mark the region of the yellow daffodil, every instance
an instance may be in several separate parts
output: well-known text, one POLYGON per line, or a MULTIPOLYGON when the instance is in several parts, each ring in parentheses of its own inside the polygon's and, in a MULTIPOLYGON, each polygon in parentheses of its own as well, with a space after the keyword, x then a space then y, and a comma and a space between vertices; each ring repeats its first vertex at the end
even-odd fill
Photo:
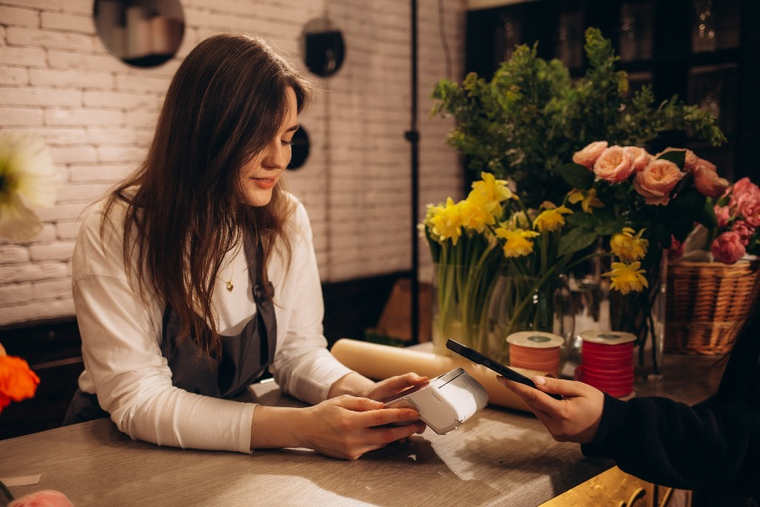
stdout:
POLYGON ((541 235, 536 232, 528 230, 518 229, 511 230, 501 227, 496 229, 495 233, 497 237, 507 240, 503 247, 505 257, 511 258, 524 256, 530 254, 533 250, 533 243, 530 239, 541 235))
POLYGON ((466 228, 474 230, 480 233, 484 232, 486 225, 495 225, 495 219, 491 210, 479 199, 469 199, 461 201, 458 205, 460 213, 462 226, 466 228))
POLYGON ((0 236, 14 240, 28 240, 34 238, 42 228, 42 224, 30 206, 51 207, 55 202, 57 185, 59 181, 59 176, 55 169, 47 147, 41 137, 30 132, 22 131, 5 130, 0 132, 0 236))
POLYGON ((593 213, 593 208, 601 208, 605 206, 597 197, 597 193, 596 189, 592 188, 586 192, 575 189, 568 194, 568 200, 572 205, 581 202, 582 210, 587 213, 593 213))
POLYGON ((640 238, 645 230, 644 228, 634 235, 634 229, 626 227, 619 233, 613 235, 610 241, 610 247, 613 253, 624 262, 632 262, 640 260, 646 256, 648 245, 648 240, 640 238))
POLYGON ((564 206, 556 207, 550 203, 546 203, 542 206, 547 208, 538 215, 534 221, 533 228, 541 232, 550 232, 555 231, 563 227, 566 223, 564 215, 573 213, 572 211, 564 206))
POLYGON ((638 292, 642 291, 644 287, 648 287, 648 282, 645 276, 645 270, 640 269, 641 262, 628 263, 612 263, 612 271, 603 274, 603 276, 608 276, 611 280, 611 288, 617 290, 622 294, 625 295, 632 291, 638 292))
POLYGON ((494 175, 486 172, 482 172, 480 181, 473 182, 472 186, 472 190, 468 196, 468 200, 472 200, 479 203, 486 208, 495 216, 500 216, 502 211, 501 202, 510 199, 513 195, 505 180, 496 179, 494 175))
POLYGON ((445 205, 432 207, 429 213, 429 221, 433 234, 442 241, 450 239, 455 246, 462 233, 462 218, 459 206, 449 197, 445 205))

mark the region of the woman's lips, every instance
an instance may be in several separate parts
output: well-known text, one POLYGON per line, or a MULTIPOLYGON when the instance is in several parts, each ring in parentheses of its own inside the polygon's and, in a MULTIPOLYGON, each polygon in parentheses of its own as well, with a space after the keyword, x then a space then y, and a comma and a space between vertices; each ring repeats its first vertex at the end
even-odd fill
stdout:
POLYGON ((262 189, 271 189, 276 183, 276 178, 250 178, 256 186, 262 189))

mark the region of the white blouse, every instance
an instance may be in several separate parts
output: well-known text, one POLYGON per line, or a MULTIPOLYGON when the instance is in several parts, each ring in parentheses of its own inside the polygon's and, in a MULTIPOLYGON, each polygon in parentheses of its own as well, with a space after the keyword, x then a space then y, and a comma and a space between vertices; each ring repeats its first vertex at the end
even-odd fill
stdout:
MULTIPOLYGON (((119 430, 134 438, 158 444, 188 448, 250 452, 251 426, 255 404, 213 398, 188 392, 172 385, 172 373, 161 351, 163 304, 152 296, 146 301, 130 287, 125 270, 122 246, 124 204, 115 204, 101 242, 100 229, 104 206, 102 202, 93 207, 80 229, 73 256, 73 295, 82 342, 84 370, 78 381, 81 391, 96 394, 102 408, 110 413, 119 430)), ((287 228, 292 248, 290 267, 285 265, 286 259, 277 248, 268 266, 268 275, 275 289, 275 312, 277 320, 277 344, 272 373, 283 391, 313 405, 325 399, 331 385, 350 371, 329 353, 322 325, 324 308, 309 219, 303 205, 298 201, 287 228)), ((213 296, 222 335, 236 335, 256 314, 244 253, 239 247, 225 258, 213 296), (229 279, 235 288, 230 292, 225 288, 229 279)))

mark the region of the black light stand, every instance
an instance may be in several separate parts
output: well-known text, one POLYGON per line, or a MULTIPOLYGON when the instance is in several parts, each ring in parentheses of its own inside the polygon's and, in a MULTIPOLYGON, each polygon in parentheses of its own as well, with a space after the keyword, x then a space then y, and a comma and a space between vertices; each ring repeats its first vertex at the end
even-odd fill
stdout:
POLYGON ((420 316, 419 301, 419 245, 417 228, 419 195, 419 143, 418 100, 418 57, 417 48, 418 44, 417 7, 417 0, 411 0, 411 121, 410 130, 405 133, 405 137, 411 144, 411 205, 412 259, 411 282, 411 344, 419 343, 419 320, 420 316))

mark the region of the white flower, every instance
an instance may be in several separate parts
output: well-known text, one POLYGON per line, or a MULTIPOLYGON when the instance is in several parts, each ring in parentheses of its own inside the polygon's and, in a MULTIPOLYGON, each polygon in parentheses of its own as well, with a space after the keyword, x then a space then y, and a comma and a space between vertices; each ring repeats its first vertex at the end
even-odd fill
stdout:
POLYGON ((13 240, 28 240, 34 238, 42 228, 42 223, 30 206, 52 207, 55 203, 59 178, 48 149, 42 138, 36 134, 24 131, 2 130, 0 134, 0 236, 13 240))

